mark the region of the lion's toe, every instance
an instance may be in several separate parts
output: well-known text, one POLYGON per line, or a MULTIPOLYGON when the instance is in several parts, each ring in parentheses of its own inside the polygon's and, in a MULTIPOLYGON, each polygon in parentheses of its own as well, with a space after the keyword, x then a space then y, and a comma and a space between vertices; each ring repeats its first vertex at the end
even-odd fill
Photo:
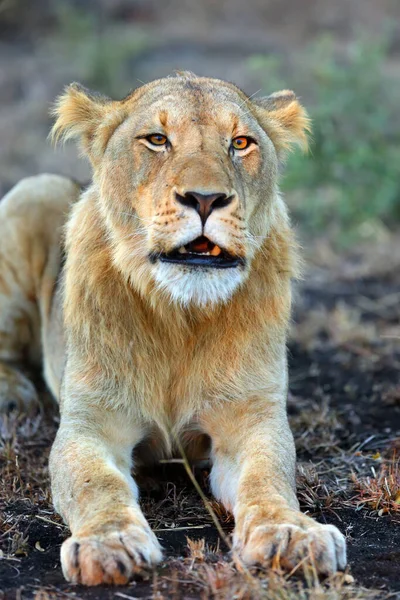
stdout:
POLYGON ((61 560, 63 572, 66 579, 71 582, 91 586, 106 584, 123 585, 129 582, 133 575, 160 562, 162 558, 162 552, 158 541, 154 534, 138 526, 131 526, 120 532, 116 531, 106 535, 93 535, 84 537, 72 536, 63 543, 61 550, 61 560))
POLYGON ((346 565, 346 547, 344 537, 337 528, 331 525, 323 525, 313 522, 312 526, 304 528, 291 524, 266 524, 255 527, 245 544, 238 548, 244 562, 249 565, 260 564, 267 564, 287 570, 291 570, 304 561, 304 563, 312 564, 321 575, 330 575, 339 570, 343 570, 346 565))

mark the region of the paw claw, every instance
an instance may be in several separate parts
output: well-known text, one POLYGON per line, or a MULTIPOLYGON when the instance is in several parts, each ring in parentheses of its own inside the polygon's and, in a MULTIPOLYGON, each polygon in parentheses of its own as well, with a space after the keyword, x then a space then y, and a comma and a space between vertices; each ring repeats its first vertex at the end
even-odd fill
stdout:
POLYGON ((75 543, 73 547, 73 563, 75 568, 77 569, 79 566, 79 551, 80 545, 79 543, 75 543))

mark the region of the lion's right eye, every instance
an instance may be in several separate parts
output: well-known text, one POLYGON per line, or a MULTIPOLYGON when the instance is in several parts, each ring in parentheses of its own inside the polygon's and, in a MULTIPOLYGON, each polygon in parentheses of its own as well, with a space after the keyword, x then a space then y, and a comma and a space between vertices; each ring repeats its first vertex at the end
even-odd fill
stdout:
POLYGON ((162 134, 152 134, 146 137, 146 138, 148 142, 155 146, 162 146, 167 144, 168 140, 166 136, 162 134))

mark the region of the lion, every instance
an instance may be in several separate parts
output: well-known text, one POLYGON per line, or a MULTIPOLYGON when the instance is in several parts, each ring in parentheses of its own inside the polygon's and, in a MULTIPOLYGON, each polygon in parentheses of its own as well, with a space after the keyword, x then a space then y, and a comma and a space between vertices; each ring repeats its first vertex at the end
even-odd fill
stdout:
POLYGON ((299 253, 278 185, 280 162, 294 144, 306 147, 310 119, 292 91, 284 90, 259 99, 250 98, 233 84, 184 72, 143 85, 118 102, 72 83, 55 103, 54 140, 77 139, 94 172, 90 186, 82 192, 74 182, 61 176, 42 175, 25 179, 9 192, 0 205, 0 404, 3 411, 15 408, 26 411, 37 403, 37 392, 20 365, 43 365, 45 381, 60 406, 60 426, 49 457, 53 504, 72 532, 61 548, 62 569, 67 581, 89 585, 126 583, 138 568, 152 567, 162 560, 162 548, 141 511, 133 469, 182 452, 192 461, 208 457, 211 463, 210 483, 213 494, 235 518, 232 548, 243 565, 270 564, 278 556, 282 568, 291 569, 310 553, 318 573, 330 574, 346 566, 345 537, 332 525, 320 524, 300 512, 295 487, 295 450, 286 410, 288 384, 286 342, 291 309, 291 283, 298 270, 299 253))

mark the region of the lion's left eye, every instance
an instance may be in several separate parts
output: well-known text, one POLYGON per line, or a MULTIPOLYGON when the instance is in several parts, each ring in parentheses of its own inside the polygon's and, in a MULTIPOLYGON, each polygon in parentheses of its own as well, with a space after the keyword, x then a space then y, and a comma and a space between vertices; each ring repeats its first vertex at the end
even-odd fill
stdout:
POLYGON ((161 134, 152 134, 146 137, 146 139, 152 144, 156 146, 162 146, 167 144, 168 140, 166 136, 161 134))
POLYGON ((243 150, 247 148, 251 143, 252 142, 251 138, 244 136, 240 136, 235 138, 232 140, 232 145, 233 149, 238 150, 243 150))

